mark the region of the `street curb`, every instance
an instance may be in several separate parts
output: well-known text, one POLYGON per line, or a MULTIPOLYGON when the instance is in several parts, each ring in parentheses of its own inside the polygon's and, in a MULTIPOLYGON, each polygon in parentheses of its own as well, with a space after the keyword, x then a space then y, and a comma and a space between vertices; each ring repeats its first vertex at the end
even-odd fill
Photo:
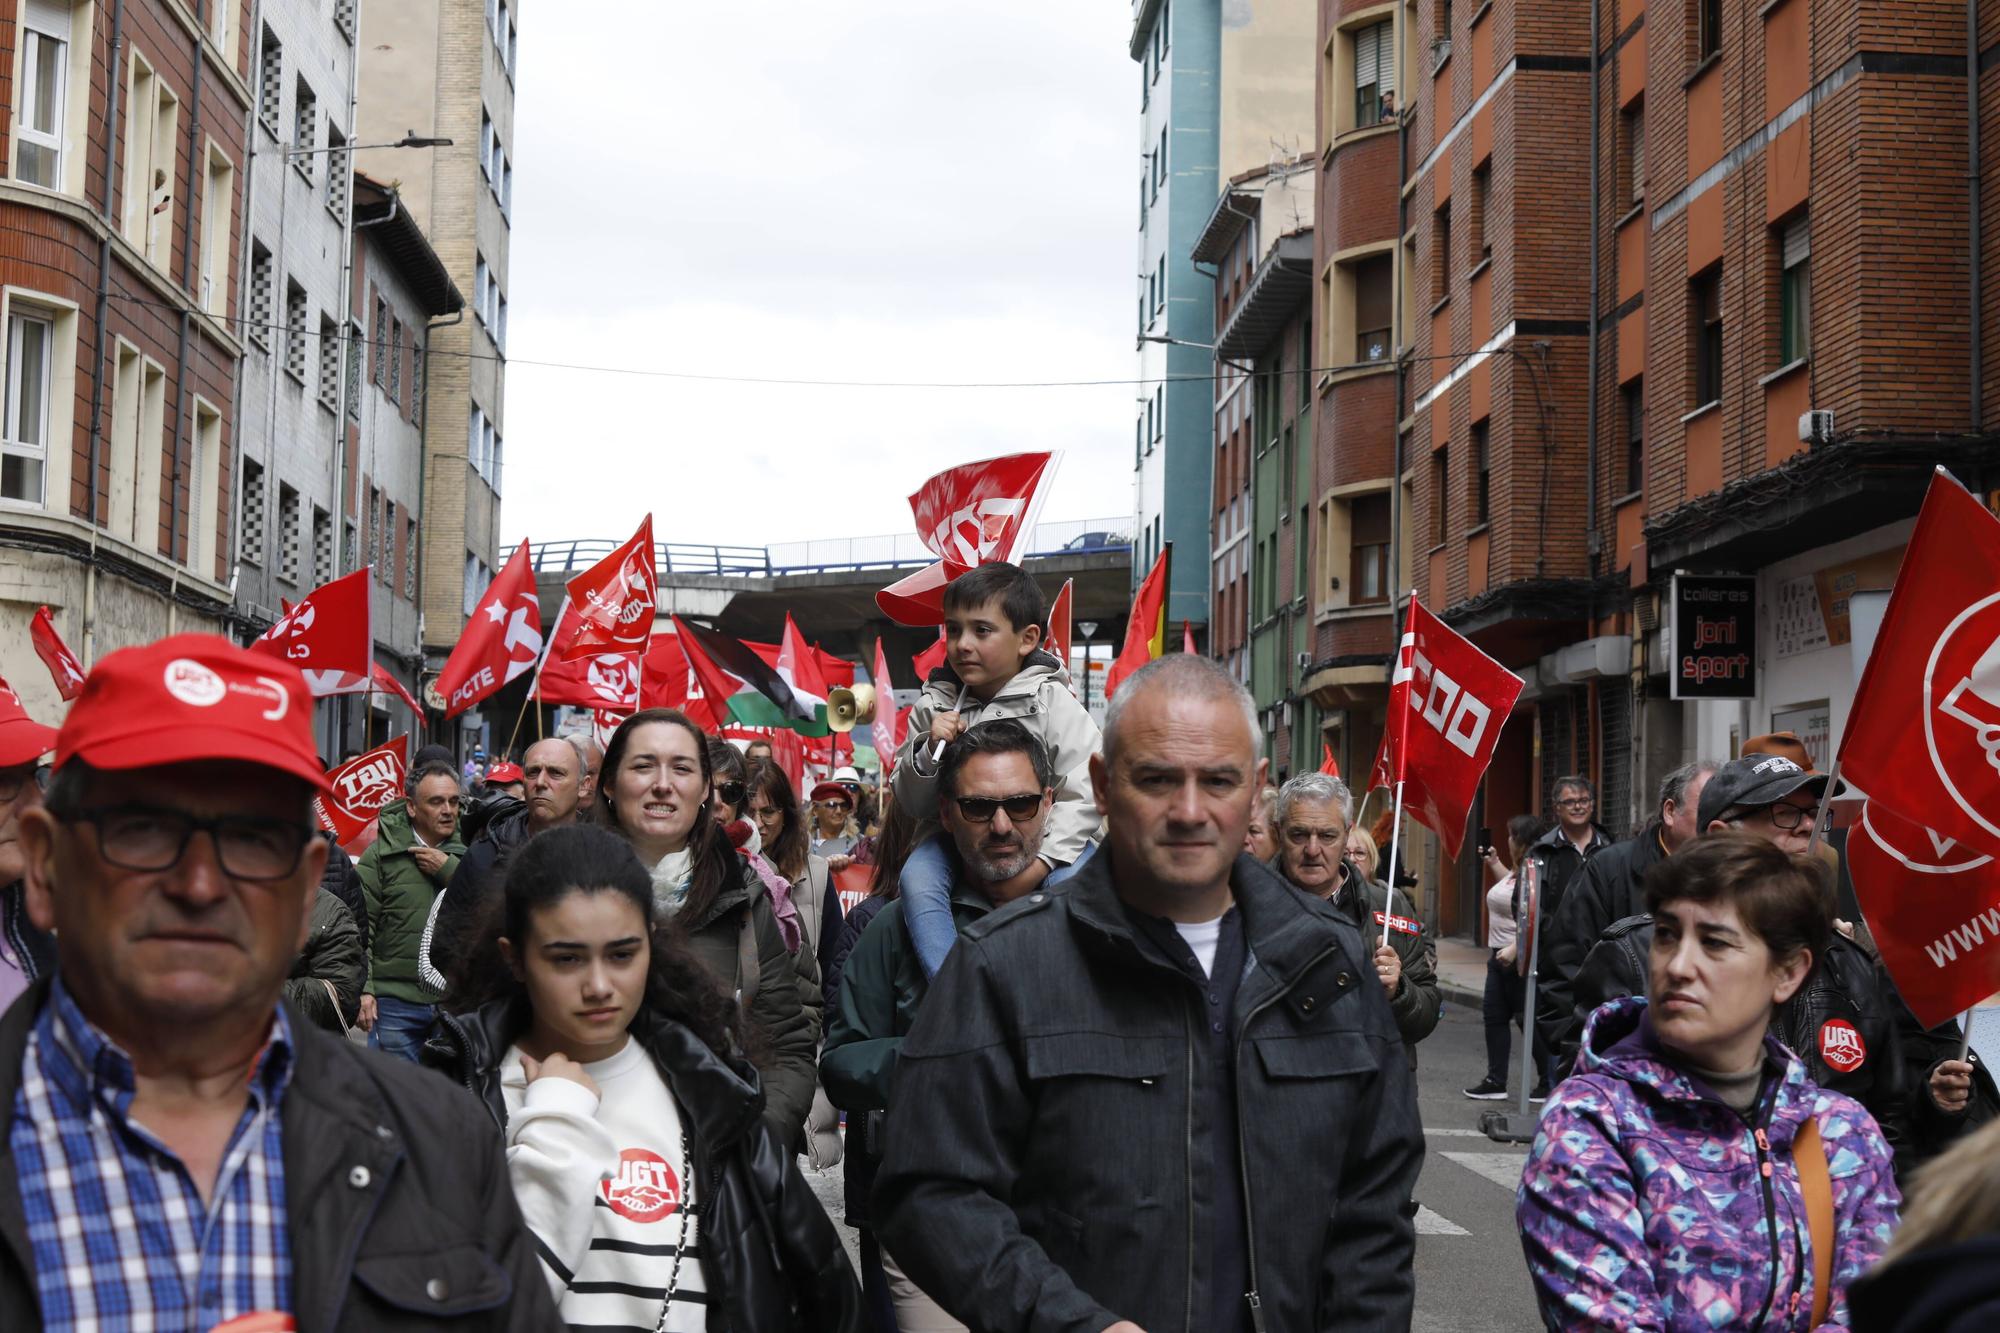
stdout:
POLYGON ((1440 979, 1437 986, 1444 1001, 1461 1004, 1477 1010, 1483 1007, 1484 1001, 1483 987, 1476 989, 1448 980, 1440 979))

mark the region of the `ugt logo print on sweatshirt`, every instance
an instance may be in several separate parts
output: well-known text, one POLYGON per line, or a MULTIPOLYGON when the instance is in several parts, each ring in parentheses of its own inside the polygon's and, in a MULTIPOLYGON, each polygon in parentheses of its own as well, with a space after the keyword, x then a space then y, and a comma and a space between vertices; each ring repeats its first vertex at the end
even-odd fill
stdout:
POLYGON ((650 1223, 664 1220, 679 1211, 682 1195, 680 1183, 668 1162, 649 1149, 629 1148, 621 1152, 617 1169, 612 1178, 601 1183, 600 1187, 605 1203, 621 1216, 638 1223, 650 1223))

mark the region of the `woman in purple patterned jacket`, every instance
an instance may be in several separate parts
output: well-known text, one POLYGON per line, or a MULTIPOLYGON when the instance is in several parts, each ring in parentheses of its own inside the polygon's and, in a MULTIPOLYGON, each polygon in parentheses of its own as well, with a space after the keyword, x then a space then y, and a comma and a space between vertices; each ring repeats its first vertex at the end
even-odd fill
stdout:
POLYGON ((1847 1327, 1847 1285, 1881 1256, 1895 1224, 1899 1200, 1889 1150, 1873 1119, 1857 1102, 1814 1085, 1799 1058, 1768 1033, 1772 1013, 1803 981, 1831 926, 1816 870, 1763 841, 1717 833, 1696 841, 1648 873, 1646 901, 1655 921, 1647 999, 1635 996, 1604 1005, 1588 1020, 1576 1071, 1548 1101, 1517 1197, 1517 1219, 1543 1319, 1549 1329, 1658 1333, 1747 1329, 1800 1333, 1814 1326, 1814 1261, 1793 1142, 1808 1119, 1816 1121, 1832 1187, 1834 1249, 1821 1327, 1847 1327))

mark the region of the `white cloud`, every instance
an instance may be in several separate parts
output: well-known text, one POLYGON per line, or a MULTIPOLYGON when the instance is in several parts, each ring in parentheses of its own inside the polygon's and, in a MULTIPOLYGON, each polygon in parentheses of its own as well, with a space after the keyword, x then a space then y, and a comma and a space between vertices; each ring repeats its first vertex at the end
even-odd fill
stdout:
POLYGON ((538 3, 523 16, 516 124, 504 528, 514 538, 623 537, 650 508, 660 540, 746 544, 903 531, 912 526, 904 496, 934 470, 976 457, 1049 446, 1066 453, 1045 518, 1093 518, 1131 510, 1131 385, 1037 389, 874 389, 727 384, 563 370, 526 364, 539 361, 780 378, 952 381, 1123 379, 1133 375, 1137 71, 1123 49, 1129 17, 1121 6, 1045 0, 990 6, 887 0, 851 5, 598 0, 590 25, 566 23, 571 7, 538 3))

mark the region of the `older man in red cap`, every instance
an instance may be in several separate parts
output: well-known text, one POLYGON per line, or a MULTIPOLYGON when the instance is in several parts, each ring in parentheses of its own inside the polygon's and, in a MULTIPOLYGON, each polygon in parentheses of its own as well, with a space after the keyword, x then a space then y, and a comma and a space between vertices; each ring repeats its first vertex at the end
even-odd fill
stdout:
POLYGON ((36 927, 27 915, 22 877, 24 860, 19 839, 20 814, 41 802, 42 758, 55 747, 56 729, 35 722, 26 712, 14 691, 0 680, 0 1011, 4 1009, 53 964, 54 950, 52 935, 36 927))
POLYGON ((12 1111, 0 1158, 0 1329, 62 1331, 117 1327, 205 1330, 227 1325, 318 1330, 553 1327, 557 1319, 507 1182, 500 1141, 465 1094, 406 1064, 372 1055, 290 1014, 278 998, 305 933, 327 846, 313 835, 312 800, 324 787, 310 732, 311 700, 295 668, 209 636, 185 635, 111 654, 91 672, 56 738, 54 771, 41 803, 18 815, 28 914, 56 938, 57 967, 0 1018, 0 1103, 12 1111))

